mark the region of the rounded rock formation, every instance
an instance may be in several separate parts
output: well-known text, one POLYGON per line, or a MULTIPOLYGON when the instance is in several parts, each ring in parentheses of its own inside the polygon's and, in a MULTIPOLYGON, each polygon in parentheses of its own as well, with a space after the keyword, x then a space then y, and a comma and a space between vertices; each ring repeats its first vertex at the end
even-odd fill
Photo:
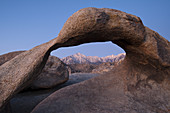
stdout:
MULTIPOLYGON (((38 89, 47 88, 51 88, 55 86, 63 83, 67 81, 69 77, 67 66, 58 58, 54 56, 49 56, 49 57, 46 64, 41 73, 28 87, 30 87, 32 89, 38 89)), ((26 51, 14 51, 16 52, 11 52, 0 56, 0 65, 1 65, 10 60, 16 56, 26 51)))
MULTIPOLYGON (((57 85, 56 87, 45 90, 41 90, 31 91, 28 90, 20 93, 15 96, 10 100, 11 108, 12 113, 30 113, 34 108, 38 103, 39 105, 39 103, 50 95, 57 90, 58 90, 64 87, 78 83, 84 81, 93 77, 98 76, 98 74, 82 73, 74 73, 76 74, 72 74, 69 76, 69 80, 65 83, 60 85, 57 85)), ((7 110, 10 110, 9 106, 7 106, 3 113, 8 113, 7 110)), ((10 111, 9 113, 11 113, 10 111)))
POLYGON ((76 113, 94 113, 98 112, 102 113, 125 112, 130 112, 128 113, 136 112, 140 113, 147 112, 151 113, 154 112, 168 112, 170 107, 170 58, 169 60, 170 52, 170 42, 161 36, 156 32, 144 26, 139 17, 116 10, 104 8, 100 9, 96 8, 86 8, 80 10, 71 16, 64 25, 58 37, 46 43, 36 47, 19 55, 11 60, 0 66, 0 107, 4 106, 12 96, 21 90, 39 74, 43 68, 51 51, 60 47, 73 46, 85 43, 94 42, 100 42, 111 41, 124 49, 126 53, 125 59, 122 63, 106 74, 98 76, 89 80, 64 88, 54 93, 39 104, 31 113, 47 113, 56 112, 69 113, 67 112, 76 113))
POLYGON ((67 112, 76 113, 97 113, 95 112, 104 113, 122 112, 131 113, 142 113, 144 112, 149 113, 153 113, 157 112, 161 113, 165 113, 169 112, 170 108, 170 58, 169 60, 170 52, 170 42, 165 39, 156 32, 144 26, 142 22, 139 17, 116 10, 104 8, 100 9, 94 8, 86 8, 80 10, 71 16, 64 25, 58 36, 57 41, 58 44, 64 46, 73 46, 78 45, 83 43, 111 41, 121 47, 126 51, 126 55, 125 59, 122 63, 106 74, 98 76, 89 80, 64 88, 54 93, 44 100, 37 106, 35 108, 31 113, 43 113, 41 112, 49 113, 53 112, 58 113, 69 113, 67 112))
POLYGON ((54 49, 58 48, 58 46, 54 44, 56 44, 56 38, 54 39, 41 45, 35 47, 18 55, 9 61, 5 63, 0 66, 0 112, 1 112, 12 97, 20 91, 29 85, 32 81, 36 79, 37 77, 41 72, 44 67, 49 56, 51 51, 54 49))
POLYGON ((65 64, 58 58, 54 56, 50 56, 48 59, 46 64, 40 75, 31 83, 30 87, 33 89, 47 88, 51 88, 58 85, 63 83, 67 81, 69 77, 68 69, 67 68, 65 64))
POLYGON ((16 52, 11 52, 6 54, 0 55, 0 66, 6 62, 10 60, 16 56, 22 53, 23 52, 25 51, 14 51, 16 52))

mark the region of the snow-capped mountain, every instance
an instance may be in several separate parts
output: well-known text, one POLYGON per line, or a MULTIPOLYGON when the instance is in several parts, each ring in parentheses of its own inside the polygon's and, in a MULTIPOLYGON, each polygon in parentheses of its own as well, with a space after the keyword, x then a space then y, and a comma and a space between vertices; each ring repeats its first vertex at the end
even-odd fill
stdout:
POLYGON ((92 56, 86 56, 80 53, 76 53, 76 54, 69 56, 65 57, 61 59, 64 63, 69 64, 75 64, 79 63, 77 64, 87 63, 94 64, 106 62, 117 62, 124 59, 124 58, 126 54, 124 53, 123 53, 116 55, 112 55, 104 57, 92 56))

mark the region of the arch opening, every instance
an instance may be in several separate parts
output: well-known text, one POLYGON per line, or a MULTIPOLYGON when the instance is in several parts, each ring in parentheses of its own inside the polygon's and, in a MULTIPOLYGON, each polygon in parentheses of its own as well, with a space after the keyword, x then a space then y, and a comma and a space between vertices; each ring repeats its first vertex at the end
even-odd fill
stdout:
POLYGON ((107 72, 111 70, 112 68, 121 63, 122 60, 124 60, 125 56, 126 55, 124 50, 115 44, 110 41, 107 42, 99 42, 82 44, 77 46, 60 48, 55 51, 52 52, 52 55, 55 56, 59 57, 69 68, 68 67, 69 71, 70 74, 77 73, 97 73, 99 74, 107 72))
POLYGON ((108 42, 97 42, 82 44, 77 46, 69 47, 63 47, 58 49, 51 52, 51 55, 58 56, 56 57, 62 58, 79 53, 83 54, 87 56, 94 56, 103 57, 111 55, 117 55, 121 53, 125 53, 125 51, 120 47, 110 41, 106 41, 108 42))

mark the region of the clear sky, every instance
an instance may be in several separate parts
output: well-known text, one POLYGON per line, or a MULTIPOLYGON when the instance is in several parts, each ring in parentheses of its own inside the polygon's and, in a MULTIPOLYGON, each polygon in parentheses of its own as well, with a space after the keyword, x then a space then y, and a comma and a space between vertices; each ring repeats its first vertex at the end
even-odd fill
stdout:
MULTIPOLYGON (((28 50, 36 46, 46 42, 56 37, 61 29, 65 22, 72 14, 80 9, 87 7, 108 8, 117 9, 140 17, 145 25, 152 29, 156 31, 161 35, 170 41, 170 0, 0 0, 0 55, 6 53, 19 50, 28 50)), ((79 52, 88 56, 105 56, 113 54, 118 54, 124 52, 123 50, 110 42, 105 43, 96 43, 84 44, 79 46, 67 48, 62 48, 54 51, 52 54, 61 58, 69 55, 74 54, 79 52)))

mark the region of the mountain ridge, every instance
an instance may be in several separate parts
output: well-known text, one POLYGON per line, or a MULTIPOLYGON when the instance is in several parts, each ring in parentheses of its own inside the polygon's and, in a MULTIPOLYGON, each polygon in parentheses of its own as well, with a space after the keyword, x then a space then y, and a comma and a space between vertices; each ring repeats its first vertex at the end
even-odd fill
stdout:
POLYGON ((111 55, 103 57, 93 56, 87 56, 83 54, 79 53, 76 53, 76 54, 65 57, 61 59, 64 63, 69 64, 81 64, 85 63, 92 64, 98 64, 106 62, 117 62, 124 59, 126 54, 125 53, 121 53, 117 55, 111 55))

